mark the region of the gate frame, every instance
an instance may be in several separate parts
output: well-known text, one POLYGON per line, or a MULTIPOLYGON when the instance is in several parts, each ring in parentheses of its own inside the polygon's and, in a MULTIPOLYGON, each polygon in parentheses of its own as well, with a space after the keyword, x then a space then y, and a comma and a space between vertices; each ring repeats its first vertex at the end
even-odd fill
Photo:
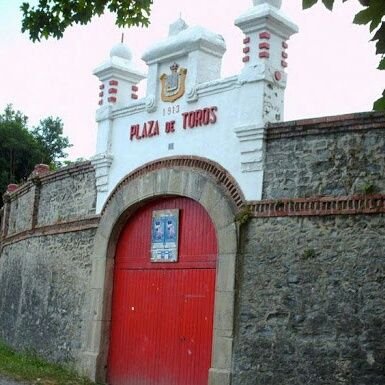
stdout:
POLYGON ((232 360, 234 319, 235 284, 237 246, 237 226, 234 220, 235 215, 243 205, 244 197, 238 185, 228 172, 214 162, 199 157, 172 157, 149 163, 132 172, 120 182, 111 194, 102 211, 100 222, 94 241, 88 315, 86 323, 85 347, 82 356, 82 369, 84 374, 95 381, 106 381, 107 365, 111 319, 111 307, 115 250, 120 233, 127 221, 136 210, 153 199, 168 196, 180 196, 192 199, 200 203, 210 216, 216 229, 218 248, 215 294, 211 369, 210 367, 208 385, 230 385, 232 360))

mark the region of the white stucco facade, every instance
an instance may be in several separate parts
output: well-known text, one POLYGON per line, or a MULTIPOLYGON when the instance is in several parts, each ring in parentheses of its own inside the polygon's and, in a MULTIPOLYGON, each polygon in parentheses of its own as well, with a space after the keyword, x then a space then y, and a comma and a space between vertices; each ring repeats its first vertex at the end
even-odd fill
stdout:
POLYGON ((97 149, 93 161, 96 171, 98 195, 96 211, 100 212, 107 198, 122 178, 145 163, 166 157, 191 155, 215 161, 227 170, 240 186, 247 200, 257 200, 261 198, 264 154, 264 127, 266 123, 280 121, 283 117, 283 96, 286 83, 286 40, 296 31, 296 27, 279 11, 280 1, 254 1, 255 5, 238 18, 234 23, 246 34, 240 48, 241 53, 235 59, 244 61, 244 67, 240 74, 224 79, 220 78, 221 60, 226 48, 222 37, 201 27, 189 27, 180 19, 170 26, 169 36, 148 49, 142 57, 148 66, 146 97, 137 100, 136 85, 145 76, 132 67, 131 54, 123 45, 114 46, 109 59, 95 70, 95 75, 101 80, 100 107, 95 115, 98 125, 97 149), (162 76, 166 85, 162 91, 162 76))

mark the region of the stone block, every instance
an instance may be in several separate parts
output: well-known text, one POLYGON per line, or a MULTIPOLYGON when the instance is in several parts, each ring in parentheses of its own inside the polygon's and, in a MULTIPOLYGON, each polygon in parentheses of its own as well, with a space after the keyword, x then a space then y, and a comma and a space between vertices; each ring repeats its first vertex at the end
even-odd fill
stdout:
POLYGON ((193 171, 189 173, 189 177, 185 182, 183 186, 183 194, 197 201, 199 201, 207 183, 208 183, 208 177, 204 176, 197 171, 193 171))
POLYGON ((230 370, 232 357, 233 338, 229 337, 225 337, 219 336, 215 334, 214 338, 213 353, 213 359, 212 366, 217 369, 230 370))
POLYGON ((122 196, 123 202, 122 209, 131 206, 135 201, 136 203, 139 199, 140 201, 139 190, 139 183, 138 179, 136 179, 131 181, 121 189, 122 196))
POLYGON ((111 302, 113 289, 114 275, 114 262, 115 262, 114 258, 107 258, 106 266, 106 270, 104 282, 104 293, 102 301, 103 311, 102 319, 106 321, 112 320, 111 319, 111 302))
POLYGON ((226 334, 232 335, 234 319, 234 291, 216 291, 215 300, 215 306, 214 329, 217 330, 221 330, 226 331, 226 334))
POLYGON ((208 385, 230 385, 231 381, 231 374, 229 370, 222 370, 214 368, 210 368, 209 370, 209 374, 208 385))
POLYGON ((227 197, 222 197, 209 211, 212 217, 215 218, 215 222, 217 223, 217 230, 221 230, 223 228, 227 228, 229 225, 234 224, 234 219, 235 215, 232 209, 229 201, 227 197))
POLYGON ((104 317, 103 316, 103 297, 104 297, 102 288, 98 289, 93 288, 90 292, 89 295, 91 296, 90 305, 90 313, 92 316, 92 320, 95 321, 102 321, 104 317))
POLYGON ((80 359, 75 363, 75 367, 79 373, 79 374, 84 376, 88 378, 93 381, 96 381, 96 373, 97 361, 98 353, 91 351, 85 351, 80 355, 80 359))
POLYGON ((173 194, 182 195, 183 193, 184 188, 183 187, 185 182, 188 177, 184 171, 182 170, 171 169, 169 173, 169 178, 167 192, 168 190, 169 194, 173 194))
POLYGON ((91 274, 90 285, 91 289, 99 289, 103 288, 106 271, 106 258, 102 256, 99 257, 93 258, 92 259, 92 269, 91 274))
POLYGON ((217 268, 217 276, 216 289, 219 291, 228 291, 233 292, 235 283, 236 256, 231 254, 224 255, 219 255, 218 259, 217 268))
POLYGON ((149 197, 156 195, 155 193, 156 189, 156 184, 157 182, 155 173, 150 173, 144 175, 139 178, 138 183, 138 200, 140 200, 140 198, 149 197))
POLYGON ((224 196, 224 194, 217 185, 215 185, 212 181, 208 180, 206 184, 203 187, 201 195, 199 201, 206 209, 209 212, 213 211, 212 210, 224 196))
POLYGON ((87 322, 87 332, 85 342, 85 347, 87 351, 91 352, 98 353, 100 348, 101 335, 103 323, 105 321, 95 320, 89 320, 89 322, 87 322))
POLYGON ((238 246, 237 235, 237 227, 235 222, 231 222, 226 226, 217 228, 217 237, 219 250, 219 254, 223 256, 227 255, 231 256, 236 254, 238 250, 237 251, 238 246))
POLYGON ((168 193, 168 187, 169 183, 170 173, 168 169, 163 168, 154 173, 156 179, 154 192, 159 195, 168 193))
POLYGON ((221 190, 211 182, 208 181, 205 185, 199 200, 199 203, 203 205, 208 212, 214 223, 218 231, 234 222, 234 213, 232 212, 231 203, 221 190))
POLYGON ((93 253, 91 257, 92 258, 104 258, 107 254, 108 239, 105 234, 103 234, 103 229, 102 228, 100 224, 99 227, 95 235, 93 242, 93 253))

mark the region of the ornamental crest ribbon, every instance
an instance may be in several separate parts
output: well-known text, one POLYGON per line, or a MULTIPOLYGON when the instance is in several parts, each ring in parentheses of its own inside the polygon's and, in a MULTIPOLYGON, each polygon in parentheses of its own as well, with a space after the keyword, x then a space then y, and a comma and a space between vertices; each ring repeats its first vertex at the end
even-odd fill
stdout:
POLYGON ((170 68, 172 73, 168 75, 163 73, 160 78, 161 84, 161 97, 162 101, 167 102, 172 102, 178 99, 184 95, 185 91, 185 82, 187 71, 187 69, 181 67, 181 69, 177 63, 174 63, 170 68))

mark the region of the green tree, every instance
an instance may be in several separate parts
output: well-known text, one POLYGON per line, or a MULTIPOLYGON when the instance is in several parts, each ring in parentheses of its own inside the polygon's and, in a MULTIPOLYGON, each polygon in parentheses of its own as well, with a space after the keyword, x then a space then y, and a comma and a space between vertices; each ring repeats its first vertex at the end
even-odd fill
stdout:
POLYGON ((60 119, 48 118, 40 122, 39 126, 35 128, 32 132, 28 129, 28 118, 19 111, 15 111, 11 105, 8 105, 0 116, 0 208, 2 204, 2 195, 6 190, 8 183, 20 183, 26 180, 33 170, 35 165, 41 163, 46 163, 56 167, 60 165, 58 158, 66 158, 64 150, 69 147, 68 139, 62 136, 62 124, 60 119))
MULTIPOLYGON (((119 27, 142 26, 148 26, 151 7, 153 0, 39 0, 37 7, 31 7, 28 2, 24 2, 21 7, 23 15, 22 28, 23 32, 28 31, 30 39, 35 42, 51 36, 57 38, 61 38, 66 28, 74 24, 86 24, 90 22, 93 16, 101 16, 107 9, 116 15, 116 23, 119 27)), ((385 22, 381 20, 385 17, 385 0, 358 0, 365 8, 355 16, 354 23, 359 24, 370 24, 370 31, 374 33, 372 40, 376 42, 376 48, 377 54, 381 56, 380 63, 378 67, 379 70, 385 70, 385 22)), ((374 103, 373 109, 385 111, 385 91, 384 89, 383 96, 374 103)), ((307 8, 311 7, 319 1, 317 0, 302 0, 303 8, 307 8)), ((322 2, 328 9, 332 10, 336 0, 322 0, 322 2)), ((345 2, 349 0, 341 0, 345 2)))
POLYGON ((44 163, 48 164, 53 168, 57 168, 61 166, 60 159, 64 158, 68 155, 63 151, 72 146, 69 142, 68 138, 63 136, 63 125, 62 120, 58 118, 49 117, 40 121, 39 125, 32 130, 32 134, 42 148, 45 155, 44 159, 44 163))
MULTIPOLYGON (((0 116, 0 196, 4 193, 8 184, 23 181, 31 172, 35 164, 39 163, 43 155, 41 147, 36 140, 27 129, 27 117, 18 111, 14 111, 11 106, 7 106, 4 112, 0 116)), ((0 206, 2 205, 2 201, 0 201, 0 206)))

